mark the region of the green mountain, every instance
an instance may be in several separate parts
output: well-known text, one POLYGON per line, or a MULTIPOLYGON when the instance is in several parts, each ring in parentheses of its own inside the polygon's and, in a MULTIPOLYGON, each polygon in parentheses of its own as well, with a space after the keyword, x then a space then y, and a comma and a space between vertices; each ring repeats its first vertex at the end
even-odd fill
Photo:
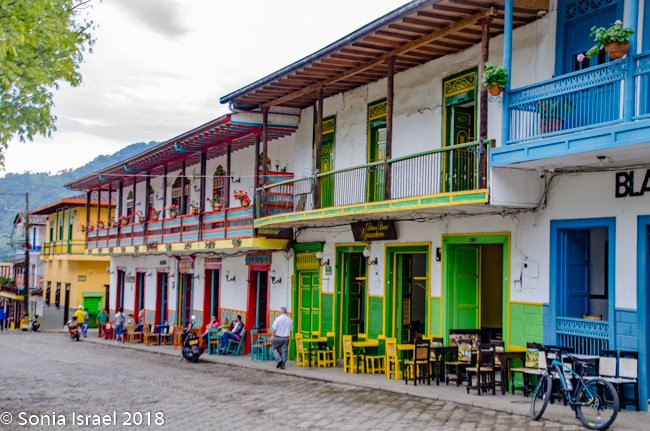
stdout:
POLYGON ((81 167, 58 172, 53 174, 49 173, 28 172, 22 173, 7 173, 4 178, 0 178, 0 259, 15 256, 16 251, 10 247, 10 236, 12 232, 13 221, 18 211, 24 211, 24 196, 7 196, 2 193, 20 193, 29 192, 30 208, 34 209, 67 196, 72 196, 79 193, 65 188, 64 184, 103 168, 131 157, 159 143, 152 141, 147 143, 143 142, 134 143, 110 155, 101 155, 81 167))

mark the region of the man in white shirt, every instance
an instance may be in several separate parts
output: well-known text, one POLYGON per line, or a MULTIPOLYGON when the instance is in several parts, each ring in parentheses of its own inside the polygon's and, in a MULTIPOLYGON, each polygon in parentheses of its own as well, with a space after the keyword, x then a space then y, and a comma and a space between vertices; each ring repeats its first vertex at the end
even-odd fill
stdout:
POLYGON ((292 319, 288 316, 286 307, 281 307, 281 313, 274 321, 271 327, 272 329, 271 340, 274 357, 277 362, 276 368, 285 369, 285 365, 287 357, 287 353, 290 334, 293 329, 293 324, 292 319))

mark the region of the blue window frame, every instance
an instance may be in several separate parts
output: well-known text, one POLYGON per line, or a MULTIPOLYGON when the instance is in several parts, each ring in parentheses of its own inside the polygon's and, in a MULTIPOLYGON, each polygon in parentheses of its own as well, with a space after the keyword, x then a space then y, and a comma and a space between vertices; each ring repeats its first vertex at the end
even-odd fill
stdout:
MULTIPOLYGON (((646 400, 650 395, 650 339, 647 335, 650 328, 650 320, 647 315, 647 312, 650 308, 650 294, 648 291, 650 287, 650 215, 638 217, 637 236, 637 310, 639 342, 639 396, 641 400, 646 400)), ((648 408, 646 403, 641 402, 642 409, 648 408)))

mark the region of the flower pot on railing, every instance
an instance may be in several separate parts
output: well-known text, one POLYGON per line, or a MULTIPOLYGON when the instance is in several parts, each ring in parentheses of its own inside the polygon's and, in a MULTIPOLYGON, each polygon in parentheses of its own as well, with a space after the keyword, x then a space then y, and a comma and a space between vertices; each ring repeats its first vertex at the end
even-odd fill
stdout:
POLYGON ((151 221, 153 222, 157 222, 159 219, 159 215, 157 214, 152 214, 151 217, 151 221))
POLYGON ((145 217, 143 216, 138 216, 138 222, 140 223, 144 223, 145 221, 145 217))
POLYGON ((195 216, 199 214, 199 207, 193 207, 195 206, 191 207, 191 215, 195 216))
POLYGON ((609 58, 613 60, 622 58, 626 56, 629 50, 629 42, 621 43, 611 42, 604 45, 605 50, 609 56, 609 58))
POLYGON ((539 118, 539 130, 541 134, 556 132, 562 130, 563 122, 563 118, 539 118))
POLYGON ((250 199, 246 198, 242 198, 240 201, 241 206, 244 207, 248 207, 250 204, 250 199))
POLYGON ((121 226, 123 226, 124 227, 128 225, 129 221, 128 218, 122 218, 121 220, 120 218, 121 226))
POLYGON ((111 225, 112 228, 116 228, 120 226, 118 225, 121 224, 117 221, 113 221, 111 225))
POLYGON ((493 85, 489 87, 488 88, 488 93, 493 96, 497 96, 501 94, 503 91, 503 87, 501 87, 497 85, 493 85))
POLYGON ((104 227, 104 223, 100 221, 101 222, 97 222, 97 229, 103 229, 104 227))
POLYGON ((170 218, 176 218, 178 214, 177 210, 170 210, 170 218))
POLYGON ((222 206, 221 202, 217 201, 218 202, 213 203, 212 208, 213 206, 213 211, 217 212, 221 211, 222 207, 222 206))

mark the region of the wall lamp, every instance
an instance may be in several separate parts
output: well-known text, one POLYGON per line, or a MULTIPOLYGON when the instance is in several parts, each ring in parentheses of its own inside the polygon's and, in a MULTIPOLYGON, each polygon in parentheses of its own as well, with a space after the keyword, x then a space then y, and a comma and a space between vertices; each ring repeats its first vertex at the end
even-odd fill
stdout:
POLYGON ((323 261, 323 258, 324 256, 322 251, 320 251, 316 253, 316 257, 320 262, 320 266, 328 266, 330 265, 330 261, 329 258, 323 261))
POLYGON ((270 274, 271 283, 274 284, 280 284, 282 281, 281 277, 276 277, 276 271, 274 270, 272 270, 270 274))
POLYGON ((378 259, 376 256, 375 258, 371 260, 370 258, 371 254, 369 249, 366 246, 363 251, 363 255, 365 258, 368 266, 369 265, 377 265, 378 263, 378 259))
POLYGON ((234 282, 235 280, 235 276, 234 274, 231 278, 230 276, 230 272, 231 271, 227 270, 225 272, 225 277, 227 282, 234 282))

